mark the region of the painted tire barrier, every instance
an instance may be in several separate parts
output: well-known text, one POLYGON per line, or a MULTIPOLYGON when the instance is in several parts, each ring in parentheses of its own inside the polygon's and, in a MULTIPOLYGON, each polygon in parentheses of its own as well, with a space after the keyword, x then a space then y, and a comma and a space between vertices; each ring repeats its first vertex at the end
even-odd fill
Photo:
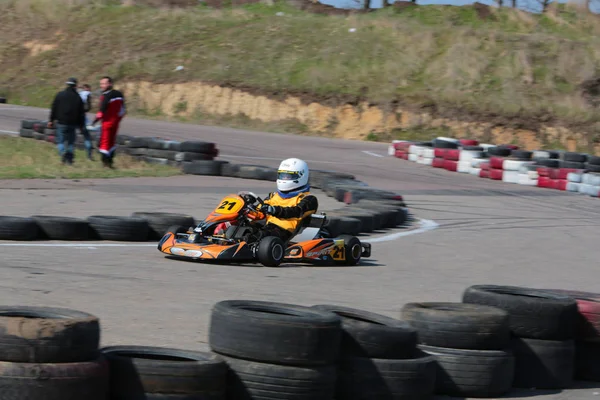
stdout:
POLYGON ((533 151, 522 150, 513 145, 502 145, 480 144, 476 140, 443 138, 439 137, 430 142, 395 141, 389 146, 388 155, 445 170, 473 175, 482 178, 500 181, 508 183, 579 193, 594 197, 600 197, 600 157, 581 153, 572 152, 539 150, 533 151))
POLYGON ((15 399, 43 398, 52 400, 165 398, 212 399, 216 400, 278 398, 337 400, 372 399, 433 399, 434 394, 476 398, 498 397, 510 392, 511 388, 562 389, 571 388, 575 379, 600 382, 600 294, 567 290, 488 285, 475 285, 464 290, 462 303, 408 303, 403 306, 398 319, 364 310, 329 304, 309 306, 250 300, 227 300, 216 303, 212 309, 209 333, 210 352, 134 345, 107 346, 99 349, 100 323, 98 318, 82 311, 41 307, 0 306, 0 376, 5 397, 15 399))

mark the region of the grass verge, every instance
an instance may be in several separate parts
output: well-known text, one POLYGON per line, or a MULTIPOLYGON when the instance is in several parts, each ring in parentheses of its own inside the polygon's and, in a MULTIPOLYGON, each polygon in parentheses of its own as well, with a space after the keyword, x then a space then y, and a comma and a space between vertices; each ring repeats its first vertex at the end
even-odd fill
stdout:
POLYGON ((167 10, 141 6, 123 7, 110 1, 38 0, 5 0, 0 5, 0 23, 3 27, 3 41, 0 46, 0 91, 24 104, 47 106, 66 77, 76 75, 80 80, 94 83, 101 74, 109 74, 120 80, 147 80, 158 83, 202 81, 220 83, 272 93, 305 93, 322 102, 362 98, 383 105, 398 101, 418 107, 426 106, 453 113, 458 117, 467 114, 502 117, 507 121, 522 120, 525 127, 532 120, 591 126, 600 120, 600 114, 581 94, 580 83, 596 77, 600 68, 600 21, 598 17, 561 5, 544 15, 534 15, 507 8, 492 9, 485 19, 472 7, 429 6, 384 9, 364 15, 336 16, 317 15, 297 10, 283 3, 271 7, 257 4, 217 10, 202 6, 184 10, 167 10))
POLYGON ((87 159, 84 151, 76 150, 74 165, 70 166, 62 164, 55 146, 49 143, 30 139, 6 136, 0 136, 0 179, 20 179, 37 178, 46 179, 61 178, 72 179, 95 178, 144 177, 163 177, 181 174, 180 169, 169 166, 148 164, 123 154, 117 154, 115 161, 115 170, 104 168, 96 155, 96 161, 91 161, 87 159))

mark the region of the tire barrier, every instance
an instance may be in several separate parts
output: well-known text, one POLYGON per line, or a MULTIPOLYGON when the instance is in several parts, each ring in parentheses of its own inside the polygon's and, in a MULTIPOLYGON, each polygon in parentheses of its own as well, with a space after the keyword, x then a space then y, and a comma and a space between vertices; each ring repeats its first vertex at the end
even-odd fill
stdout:
POLYGON ((98 318, 80 311, 39 307, 0 307, 0 378, 3 383, 3 396, 12 399, 42 398, 51 400, 172 398, 225 400, 296 399, 300 400, 409 399, 433 399, 434 394, 474 398, 494 398, 510 393, 512 388, 565 389, 572 387, 575 379, 600 382, 600 294, 563 290, 475 284, 464 291, 462 302, 407 303, 402 308, 397 319, 363 310, 329 304, 309 306, 250 300, 228 300, 217 302, 212 308, 208 335, 210 352, 171 348, 125 345, 99 347, 100 325, 98 318))
POLYGON ((483 178, 517 184, 584 194, 594 197, 600 197, 600 157, 581 153, 537 150, 533 151, 520 150, 518 146, 481 144, 475 140, 444 138, 440 137, 430 142, 393 141, 389 147, 388 154, 399 158, 450 171, 469 174, 483 178))

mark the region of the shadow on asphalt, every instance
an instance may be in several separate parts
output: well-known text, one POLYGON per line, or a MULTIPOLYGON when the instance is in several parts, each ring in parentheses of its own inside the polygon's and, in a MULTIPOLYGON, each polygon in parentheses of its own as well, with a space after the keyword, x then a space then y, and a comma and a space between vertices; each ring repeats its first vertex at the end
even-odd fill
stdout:
MULTIPOLYGON (((386 265, 379 263, 372 259, 362 259, 358 265, 354 266, 334 265, 330 263, 288 263, 282 264, 278 267, 274 267, 274 269, 293 268, 334 268, 341 269, 339 268, 383 267, 386 265)), ((165 259, 182 262, 205 265, 224 266, 244 267, 251 268, 268 268, 270 267, 265 267, 259 263, 235 263, 228 261, 204 260, 196 260, 185 258, 180 258, 176 256, 165 255, 165 259)))

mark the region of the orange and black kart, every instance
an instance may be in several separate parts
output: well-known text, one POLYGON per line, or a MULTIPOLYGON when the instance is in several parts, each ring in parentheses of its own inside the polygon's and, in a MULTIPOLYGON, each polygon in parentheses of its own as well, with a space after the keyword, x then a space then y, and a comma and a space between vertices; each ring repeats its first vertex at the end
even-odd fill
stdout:
POLYGON ((224 261, 235 263, 259 262, 265 266, 276 267, 285 262, 331 263, 341 265, 357 265, 362 257, 370 257, 371 247, 370 243, 363 243, 356 237, 346 234, 332 239, 324 227, 326 220, 326 214, 314 214, 302 220, 293 236, 286 243, 277 237, 267 236, 257 242, 247 242, 249 237, 265 224, 265 215, 256 208, 256 203, 264 204, 263 200, 251 192, 241 192, 224 197, 219 205, 202 221, 195 228, 172 226, 158 243, 158 248, 162 253, 179 258, 206 261, 224 261), (225 222, 232 223, 222 234, 215 234, 215 227, 225 222))

